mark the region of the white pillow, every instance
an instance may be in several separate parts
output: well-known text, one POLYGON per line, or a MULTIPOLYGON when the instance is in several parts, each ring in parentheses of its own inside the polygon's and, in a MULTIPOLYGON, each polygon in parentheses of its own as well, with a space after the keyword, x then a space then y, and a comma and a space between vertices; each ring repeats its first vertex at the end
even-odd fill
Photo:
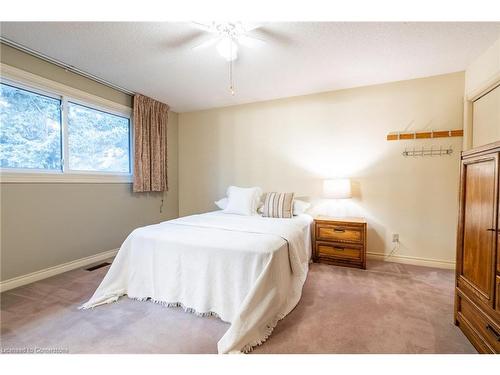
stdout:
POLYGON ((293 205, 293 215, 297 215, 305 213, 307 210, 311 205, 310 203, 303 201, 295 199, 294 198, 293 205))
POLYGON ((262 191, 259 187, 246 188, 242 188, 234 186, 230 186, 227 190, 227 194, 228 200, 227 205, 224 210, 225 213, 229 213, 243 215, 251 215, 255 214, 260 198, 262 191))
POLYGON ((216 206, 223 210, 227 207, 228 202, 228 198, 226 197, 223 198, 219 200, 214 202, 216 206))

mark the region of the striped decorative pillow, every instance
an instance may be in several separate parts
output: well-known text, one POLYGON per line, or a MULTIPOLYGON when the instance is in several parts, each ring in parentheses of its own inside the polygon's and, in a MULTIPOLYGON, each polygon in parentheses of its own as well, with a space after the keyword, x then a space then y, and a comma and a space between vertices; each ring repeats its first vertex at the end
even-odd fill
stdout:
POLYGON ((264 201, 262 216, 266 217, 281 218, 292 218, 293 212, 293 201, 294 193, 283 193, 271 192, 267 193, 264 201))

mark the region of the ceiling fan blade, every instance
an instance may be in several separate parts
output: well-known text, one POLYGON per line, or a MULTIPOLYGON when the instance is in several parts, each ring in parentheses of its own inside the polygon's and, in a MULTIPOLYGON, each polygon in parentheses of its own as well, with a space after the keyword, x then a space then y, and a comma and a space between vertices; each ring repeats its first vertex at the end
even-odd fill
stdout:
POLYGON ((249 23, 245 23, 244 26, 245 31, 251 31, 259 28, 263 26, 263 23, 257 22, 251 22, 249 23))
POLYGON ((195 28, 208 32, 214 32, 214 30, 213 25, 209 23, 205 23, 192 21, 191 23, 195 28))
POLYGON ((195 45, 206 39, 207 35, 206 33, 200 30, 194 30, 174 38, 170 38, 166 40, 163 44, 165 47, 170 49, 185 48, 188 46, 195 45))
POLYGON ((263 39, 246 34, 244 34, 239 37, 238 38, 238 43, 239 43, 243 46, 251 48, 260 46, 261 45, 266 44, 266 41, 263 39))
POLYGON ((284 45, 287 44, 291 43, 292 41, 289 36, 279 31, 276 31, 272 29, 266 27, 262 27, 262 28, 257 29, 252 32, 252 37, 260 38, 264 38, 265 41, 275 43, 279 43, 284 45))
POLYGON ((221 38, 214 37, 210 37, 209 39, 199 44, 192 47, 192 50, 198 50, 210 47, 211 46, 218 42, 220 39, 221 38))

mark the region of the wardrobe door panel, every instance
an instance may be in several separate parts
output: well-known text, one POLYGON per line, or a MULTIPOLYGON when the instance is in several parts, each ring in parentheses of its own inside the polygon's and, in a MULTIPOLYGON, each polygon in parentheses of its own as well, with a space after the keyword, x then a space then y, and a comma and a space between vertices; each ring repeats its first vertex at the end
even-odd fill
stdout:
POLYGON ((497 240, 496 227, 497 195, 496 197, 498 158, 497 154, 484 158, 464 160, 464 187, 463 200, 464 210, 462 260, 461 277, 483 301, 493 306, 495 286, 496 260, 496 244, 497 240))

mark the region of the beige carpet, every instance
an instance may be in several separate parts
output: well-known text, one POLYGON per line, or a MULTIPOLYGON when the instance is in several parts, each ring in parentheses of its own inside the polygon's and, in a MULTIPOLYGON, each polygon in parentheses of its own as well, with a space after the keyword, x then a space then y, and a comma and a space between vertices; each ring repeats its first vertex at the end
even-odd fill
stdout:
MULTIPOLYGON (((457 327, 453 325, 453 295, 454 273, 450 271, 385 262, 371 261, 366 271, 313 263, 304 288, 303 296, 297 307, 279 324, 268 341, 252 353, 475 353, 476 351, 457 327)), ((6 292, 1 294, 1 346, 3 350, 11 348, 60 348, 71 353, 215 353, 217 342, 229 326, 215 318, 200 318, 176 308, 166 308, 150 302, 140 302, 122 298, 116 303, 85 311, 77 310, 77 306, 89 298, 109 268, 105 267, 91 272, 79 269, 6 292)))

